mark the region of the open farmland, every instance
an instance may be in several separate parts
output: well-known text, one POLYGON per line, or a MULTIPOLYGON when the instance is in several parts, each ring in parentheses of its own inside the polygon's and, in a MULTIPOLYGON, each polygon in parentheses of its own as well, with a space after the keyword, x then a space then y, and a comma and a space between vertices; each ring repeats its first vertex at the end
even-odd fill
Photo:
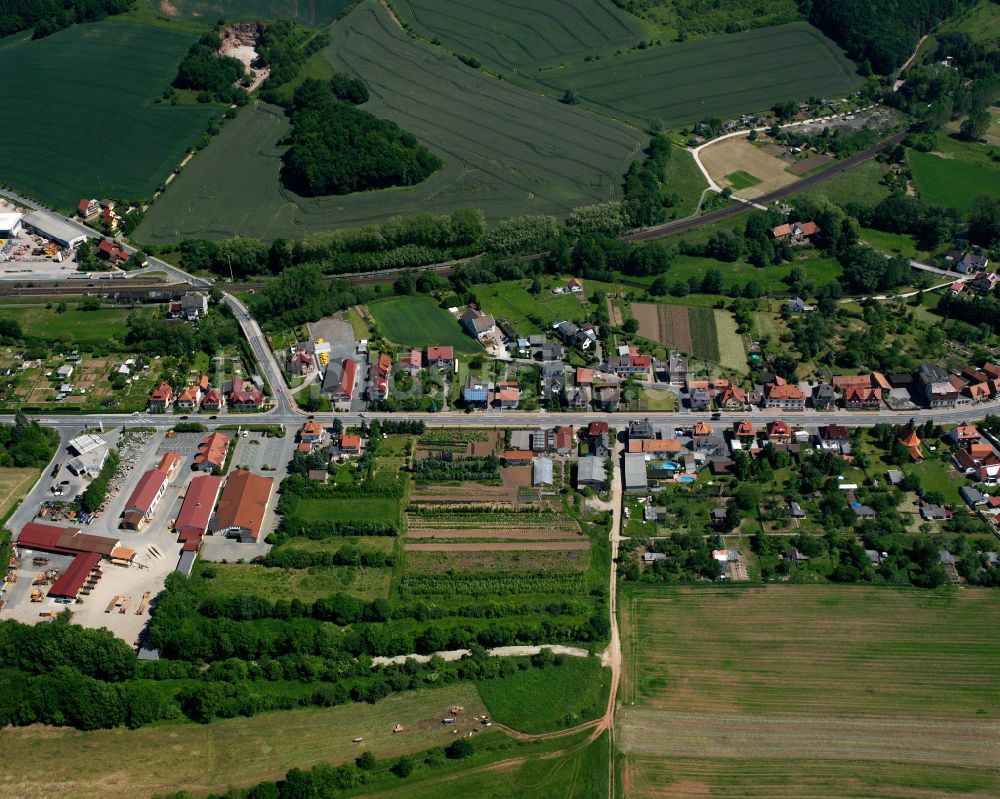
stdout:
POLYGON ((538 80, 558 97, 568 88, 575 88, 584 103, 600 108, 619 117, 642 125, 657 117, 669 128, 717 116, 730 116, 767 109, 777 101, 846 93, 861 83, 854 68, 833 42, 805 23, 797 22, 748 32, 631 51, 592 62, 545 70, 538 74, 538 80))
POLYGON ((7 79, 3 105, 5 118, 3 183, 64 210, 74 209, 82 195, 134 199, 149 197, 183 158, 185 151, 196 142, 211 118, 221 113, 218 105, 155 105, 155 101, 167 85, 196 35, 109 19, 103 22, 72 27, 34 42, 25 34, 0 40, 0 71, 7 79))
POLYGON ((753 144, 743 137, 734 137, 707 147, 701 151, 700 158, 708 171, 719 185, 729 185, 741 198, 750 199, 763 195, 796 181, 797 176, 788 171, 789 164, 753 144))
POLYGON ((482 347, 463 331, 458 321, 429 297, 406 296, 386 299, 371 303, 367 307, 384 336, 395 343, 412 347, 423 347, 437 345, 450 345, 460 352, 482 352, 482 347))
POLYGON ((929 592, 836 586, 778 587, 760 589, 700 588, 627 590, 621 602, 625 659, 618 741, 625 756, 627 797, 731 795, 745 797, 900 797, 987 796, 994 793, 1000 758, 995 742, 1000 734, 1000 643, 981 632, 1000 621, 1000 610, 988 591, 929 592))
POLYGON ((363 77, 373 96, 364 109, 398 123, 442 158, 446 166, 419 185, 333 197, 301 198, 283 189, 279 182, 280 152, 275 145, 288 129, 288 121, 265 106, 246 108, 190 163, 148 213, 136 236, 142 242, 163 243, 186 237, 221 238, 241 234, 271 239, 278 237, 298 238, 318 231, 362 225, 394 215, 449 212, 462 207, 480 207, 490 221, 518 214, 565 214, 574 207, 619 197, 621 176, 645 142, 645 135, 623 124, 551 100, 466 67, 441 49, 415 40, 402 31, 375 0, 367 0, 337 24, 327 55, 336 69, 363 77))
POLYGON ((543 66, 632 46, 638 43, 640 31, 632 17, 608 0, 550 0, 543 4, 510 3, 503 0, 478 0, 474 4, 464 0, 396 0, 394 7, 401 19, 426 38, 436 37, 454 51, 476 57, 489 67, 529 74, 543 66))
POLYGON ((218 18, 237 19, 269 19, 288 18, 305 25, 316 26, 326 26, 335 20, 355 0, 151 0, 153 8, 166 16, 214 22, 218 18))
POLYGON ((439 689, 419 691, 385 699, 375 704, 354 703, 329 709, 308 709, 268 713, 249 718, 219 720, 207 725, 188 723, 163 724, 134 730, 119 729, 82 732, 73 729, 36 726, 4 730, 4 767, 0 772, 0 796, 4 799, 44 796, 54 799, 73 799, 96 792, 107 799, 126 799, 186 791, 199 795, 283 777, 288 768, 352 761, 362 750, 351 738, 363 735, 366 748, 381 759, 448 744, 453 732, 440 723, 443 712, 452 705, 462 705, 470 716, 487 712, 473 683, 461 683, 439 689), (408 732, 394 735, 392 727, 400 722, 408 732), (47 764, 44 770, 37 768, 41 758, 47 764))

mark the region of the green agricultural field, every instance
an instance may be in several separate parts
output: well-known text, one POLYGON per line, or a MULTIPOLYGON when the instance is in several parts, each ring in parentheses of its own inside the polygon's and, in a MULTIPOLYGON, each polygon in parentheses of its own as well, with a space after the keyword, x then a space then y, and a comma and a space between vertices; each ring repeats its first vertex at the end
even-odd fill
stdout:
POLYGON ((924 153, 913 150, 907 150, 907 160, 913 174, 914 183, 920 197, 928 202, 952 207, 964 214, 969 212, 976 197, 982 194, 1000 196, 1000 166, 988 159, 986 146, 976 143, 967 143, 939 134, 938 151, 933 153, 924 153))
POLYGON ((462 207, 480 207, 490 221, 521 214, 566 214, 574 207, 620 197, 621 176, 647 140, 644 134, 623 124, 551 100, 469 68, 441 49, 411 38, 394 24, 380 4, 367 0, 337 24, 327 56, 336 69, 363 77, 373 95, 365 109, 396 122, 441 156, 446 166, 419 185, 334 197, 302 198, 284 190, 279 181, 281 150, 276 146, 289 125, 275 108, 247 107, 190 164, 151 208, 135 236, 142 242, 165 243, 187 237, 222 238, 239 234, 271 239, 281 236, 295 239, 322 230, 360 226, 395 215, 449 212, 462 207))
POLYGON ((0 40, 0 71, 9 81, 3 104, 7 127, 4 137, 4 183, 63 210, 73 210, 82 196, 103 196, 125 199, 150 197, 204 131, 209 119, 222 113, 218 105, 155 105, 155 101, 173 78, 179 62, 196 36, 159 27, 135 25, 111 18, 103 22, 72 27, 35 42, 23 34, 0 40))
POLYGON ((734 190, 740 190, 752 187, 759 184, 761 180, 753 175, 743 170, 740 170, 724 176, 734 190))
POLYGON ((4 767, 0 782, 0 799, 14 799, 42 795, 56 799, 74 799, 92 793, 97 784, 103 799, 130 799, 188 791, 198 796, 281 778, 292 767, 308 768, 321 763, 348 763, 366 749, 379 758, 391 758, 449 744, 453 732, 440 723, 441 715, 452 705, 462 705, 470 716, 487 712, 473 683, 460 683, 438 689, 417 691, 385 699, 375 704, 350 704, 328 709, 306 709, 260 714, 251 718, 218 720, 206 725, 181 722, 149 726, 136 730, 117 729, 83 732, 67 728, 30 727, 4 730, 4 767), (394 735, 391 730, 398 722, 412 732, 394 735), (122 752, 128 752, 132 767, 122 769, 122 752), (356 735, 366 738, 364 749, 351 741, 356 735), (48 768, 39 773, 38 758, 44 758, 48 768))
POLYGON ((291 569, 268 567, 256 564, 239 564, 201 563, 192 577, 192 586, 205 597, 228 598, 245 595, 265 598, 270 601, 299 599, 304 602, 312 602, 342 591, 365 600, 388 596, 391 579, 391 569, 385 568, 345 567, 313 567, 306 569, 291 569), (210 578, 205 575, 207 568, 215 575, 210 578))
POLYGON ((475 57, 491 68, 528 75, 539 68, 635 45, 641 37, 639 27, 633 18, 608 0, 550 0, 543 4, 514 4, 499 0, 403 0, 395 0, 394 5, 397 14, 417 32, 428 39, 436 37, 452 50, 475 57))
POLYGON ((318 26, 329 25, 357 0, 148 0, 154 10, 165 16, 212 22, 219 18, 234 19, 270 19, 288 18, 305 25, 318 26))
POLYGON ((383 335, 391 341, 404 346, 421 347, 436 345, 452 345, 457 351, 473 353, 481 352, 482 348, 462 329, 458 321, 429 297, 417 296, 413 297, 395 297, 370 303, 367 307, 383 335))
POLYGON ((25 339, 47 342, 72 344, 84 348, 108 344, 109 339, 124 340, 127 332, 126 320, 131 312, 127 309, 111 309, 103 308, 93 311, 83 311, 71 308, 60 314, 54 309, 34 307, 26 308, 7 308, 0 309, 0 318, 14 319, 20 322, 25 339))
MULTIPOLYGON (((568 319, 584 321, 590 303, 582 303, 573 294, 554 295, 548 286, 539 294, 534 296, 527 289, 532 281, 502 281, 494 284, 477 286, 475 290, 481 307, 496 318, 509 320, 521 334, 526 335, 542 332, 551 328, 551 324, 568 319), (529 315, 540 319, 540 325, 529 320, 529 315)), ((554 285, 561 285, 566 281, 558 280, 554 285)))
POLYGON ((1000 621, 1000 609, 992 591, 969 589, 932 591, 828 585, 765 587, 627 588, 620 603, 625 657, 617 738, 624 757, 626 796, 861 797, 991 796, 995 791, 998 762, 994 743, 1000 715, 1000 644, 981 630, 1000 621))
POLYGON ((332 522, 342 522, 363 520, 376 523, 399 524, 399 499, 390 497, 380 498, 358 497, 360 498, 314 497, 313 498, 296 498, 294 509, 289 515, 293 520, 304 522, 328 520, 332 522))
POLYGON ((538 733, 571 727, 603 715, 607 706, 610 683, 610 670, 601 666, 599 658, 563 656, 561 664, 518 672, 509 676, 479 682, 480 693, 494 720, 522 732, 538 733))
POLYGON ((631 51, 592 62, 541 71, 536 79, 557 97, 570 87, 577 91, 583 103, 640 125, 658 117, 668 127, 676 127, 716 116, 730 116, 767 109, 776 101, 846 93, 861 83, 852 64, 831 41, 806 23, 797 22, 743 33, 631 51))

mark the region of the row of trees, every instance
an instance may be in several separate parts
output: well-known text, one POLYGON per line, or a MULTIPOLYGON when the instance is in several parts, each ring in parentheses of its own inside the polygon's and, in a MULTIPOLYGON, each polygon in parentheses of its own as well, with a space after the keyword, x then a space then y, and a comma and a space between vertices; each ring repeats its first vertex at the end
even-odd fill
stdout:
POLYGON ((33 39, 42 38, 74 24, 101 20, 108 16, 122 13, 130 9, 135 0, 10 0, 0 3, 0 38, 25 30, 33 29, 33 39))

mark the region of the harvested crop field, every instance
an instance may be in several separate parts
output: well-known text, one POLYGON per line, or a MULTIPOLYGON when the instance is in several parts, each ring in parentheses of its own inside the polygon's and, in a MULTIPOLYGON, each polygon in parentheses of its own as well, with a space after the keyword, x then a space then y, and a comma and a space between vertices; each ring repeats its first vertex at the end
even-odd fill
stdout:
POLYGON ((189 146, 194 145, 210 120, 225 110, 217 104, 159 105, 155 103, 176 72, 178 64, 198 35, 109 19, 101 22, 74 26, 33 42, 27 32, 0 40, 0 71, 6 78, 3 106, 7 127, 4 137, 4 183, 65 211, 74 210, 81 196, 103 196, 134 199, 149 197, 180 162, 189 146))
POLYGON ((741 33, 629 51, 590 62, 581 62, 540 72, 537 79, 557 97, 570 86, 576 89, 582 101, 639 124, 658 117, 669 128, 716 116, 725 117, 763 110, 778 101, 844 93, 861 83, 854 66, 831 40, 803 21, 741 33))
POLYGON ((587 550, 591 544, 585 540, 571 541, 498 542, 464 543, 406 543, 403 548, 408 552, 415 551, 436 552, 475 551, 566 551, 587 550))
POLYGON ((1000 609, 990 591, 972 589, 944 592, 839 586, 776 586, 761 589, 699 588, 626 590, 621 604, 626 661, 623 673, 619 742, 625 755, 627 796, 697 796, 721 794, 745 797, 921 797, 990 795, 1000 768, 1000 643, 981 632, 1000 623, 1000 609))
POLYGON ((834 159, 826 155, 816 155, 789 165, 788 170, 794 174, 800 176, 824 166, 833 162, 834 159))
POLYGON ((516 501, 517 489, 504 486, 488 486, 475 483, 464 483, 459 485, 445 485, 419 484, 413 488, 409 500, 411 505, 489 505, 501 504, 516 501))
POLYGON ((743 198, 754 198, 796 181, 797 176, 788 171, 789 163, 766 152, 743 137, 734 137, 705 148, 700 153, 700 159, 712 177, 719 185, 732 187, 736 195, 743 198), (739 179, 740 174, 752 177, 756 182, 739 179), (735 175, 737 180, 730 180, 735 175))
POLYGON ((441 48, 414 39, 400 29, 377 2, 370 0, 359 5, 337 24, 326 56, 336 70, 363 76, 373 96, 364 109, 397 123, 440 156, 446 165, 420 185, 318 198, 303 198, 284 190, 279 180, 281 150, 276 145, 289 128, 279 109, 262 106, 245 108, 192 162, 150 209, 136 236, 143 242, 163 243, 187 237, 218 239, 240 234, 269 239, 279 237, 298 238, 317 231, 360 226, 395 215, 438 214, 466 207, 480 207, 490 221, 521 214, 565 214, 576 206, 618 198, 622 174, 647 140, 647 135, 622 123, 557 102, 465 66, 441 48))

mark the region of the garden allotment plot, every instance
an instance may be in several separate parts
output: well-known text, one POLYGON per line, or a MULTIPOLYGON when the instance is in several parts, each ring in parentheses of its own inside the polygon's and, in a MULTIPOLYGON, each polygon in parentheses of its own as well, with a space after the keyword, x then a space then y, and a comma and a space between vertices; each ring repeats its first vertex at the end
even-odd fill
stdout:
POLYGON ((742 33, 627 52, 619 56, 542 71, 536 78, 555 95, 574 87, 584 102, 599 107, 620 117, 641 124, 658 117, 669 128, 717 116, 730 116, 767 109, 777 101, 845 93, 861 83, 854 66, 831 41, 806 23, 791 23, 742 33))
POLYGON ((98 23, 75 26, 34 42, 27 33, 0 40, 0 74, 5 75, 3 151, 4 183, 62 209, 74 209, 82 196, 104 196, 122 199, 148 198, 173 170, 221 107, 201 105, 161 106, 154 103, 175 74, 178 64, 196 36, 150 26, 142 26, 111 19, 98 23))
POLYGON ((618 742, 625 756, 626 796, 889 797, 995 796, 1000 768, 1000 647, 995 636, 982 634, 1000 622, 1000 608, 990 590, 929 591, 810 585, 743 589, 715 588, 627 588, 621 599, 624 664, 618 742))
POLYGON ((631 47, 641 39, 639 27, 631 17, 608 0, 547 0, 543 2, 496 0, 396 0, 394 8, 402 19, 427 38, 437 37, 456 52, 474 56, 489 66, 530 75, 538 67, 609 50, 631 47))
POLYGON ((373 97, 363 108, 398 123, 441 157, 446 166, 420 185, 318 198, 301 198, 283 189, 279 181, 280 152, 274 147, 287 130, 287 122, 266 108, 246 109, 192 162, 152 207, 136 236, 143 242, 161 243, 187 237, 222 238, 238 234, 266 238, 298 238, 317 231, 362 225, 396 215, 449 212, 462 207, 479 207, 491 221, 518 214, 565 214, 574 207, 619 197, 621 176, 647 140, 642 133, 626 125, 553 101, 466 67, 442 49, 414 40, 398 27, 379 4, 369 1, 356 8, 335 26, 333 42, 327 51, 335 69, 363 77, 373 97))

